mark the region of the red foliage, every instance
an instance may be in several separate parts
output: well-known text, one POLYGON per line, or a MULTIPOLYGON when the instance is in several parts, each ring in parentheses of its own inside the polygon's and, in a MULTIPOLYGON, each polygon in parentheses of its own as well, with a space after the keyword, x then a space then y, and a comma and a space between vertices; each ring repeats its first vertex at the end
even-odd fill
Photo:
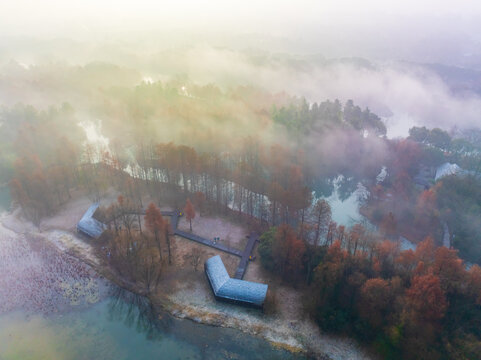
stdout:
POLYGON ((400 172, 404 171, 412 175, 415 171, 419 162, 422 152, 419 144, 407 139, 398 142, 395 147, 394 152, 395 152, 394 157, 395 156, 393 163, 393 168, 400 172))
POLYGON ((121 195, 119 195, 117 199, 118 202, 121 207, 123 207, 124 201, 124 197, 121 195))
MULTIPOLYGON (((154 203, 150 203, 146 211, 145 218, 144 216, 145 221, 145 224, 148 229, 156 234, 160 231, 164 229, 165 225, 165 222, 161 214, 160 210, 156 207, 154 203)), ((122 196, 119 196, 119 201, 121 197, 122 196)), ((118 202, 121 203, 121 201, 118 202)), ((123 197, 122 200, 123 202, 123 197)))
POLYGON ((192 231, 192 221, 195 217, 196 214, 195 209, 192 203, 188 197, 184 210, 186 217, 186 218, 189 222, 190 226, 190 231, 192 231))
MULTIPOLYGON (((381 278, 374 278, 366 281, 361 288, 361 314, 368 319, 373 317, 379 317, 381 311, 387 308, 389 304, 389 282, 381 278)), ((382 317, 380 320, 382 321, 382 317)))
POLYGON ((432 215, 436 208, 437 197, 436 192, 432 189, 428 189, 430 190, 425 190, 419 195, 417 203, 417 211, 419 215, 423 215, 428 216, 432 215))
POLYGON ((412 281, 411 287, 406 292, 408 305, 417 313, 417 317, 430 321, 434 321, 442 319, 444 316, 448 305, 439 277, 433 274, 428 274, 421 276, 415 276, 412 281))
POLYGON ((435 249, 434 241, 432 237, 428 236, 423 241, 418 244, 416 248, 415 255, 418 260, 423 262, 428 265, 432 263, 434 261, 435 249))
POLYGON ((336 240, 329 248, 327 254, 330 261, 333 262, 341 263, 342 262, 346 259, 348 254, 345 250, 341 248, 341 244, 340 240, 336 240))
POLYGON ((415 254, 413 250, 409 249, 409 250, 402 251, 396 259, 395 261, 396 267, 401 274, 405 277, 410 277, 416 267, 416 266, 418 262, 417 262, 415 254))
POLYGON ((279 258, 279 262, 281 266, 281 270, 284 275, 293 275, 297 273, 302 269, 303 259, 306 249, 302 240, 297 237, 293 229, 288 225, 284 224, 279 227, 276 234, 276 241, 274 251, 275 255, 279 258))
POLYGON ((377 253, 379 258, 384 261, 388 261, 392 263, 394 263, 395 258, 398 256, 400 249, 399 250, 399 245, 397 242, 393 242, 388 240, 384 240, 384 241, 377 245, 376 248, 377 253))
POLYGON ((439 276, 442 288, 447 292, 451 292, 456 290, 460 290, 460 288, 465 282, 466 276, 466 272, 464 268, 463 262, 457 255, 457 250, 447 248, 443 246, 435 250, 435 260, 433 266, 433 273, 439 276))

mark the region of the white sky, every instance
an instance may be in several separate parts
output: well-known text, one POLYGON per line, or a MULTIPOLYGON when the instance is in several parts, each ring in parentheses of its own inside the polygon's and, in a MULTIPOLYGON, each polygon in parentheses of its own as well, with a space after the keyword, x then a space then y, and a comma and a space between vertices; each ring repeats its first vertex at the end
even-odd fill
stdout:
MULTIPOLYGON (((149 0, 128 1, 124 0, 0 0, 0 30, 5 34, 47 34, 80 29, 111 30, 145 30, 151 28, 174 28, 220 30, 255 32, 264 32, 279 35, 287 35, 304 27, 313 28, 318 26, 346 24, 369 25, 381 19, 395 24, 397 18, 401 24, 406 17, 437 19, 442 18, 458 19, 460 21, 475 21, 481 12, 481 2, 474 0, 392 0, 298 0, 294 1, 276 0, 245 0, 241 1, 217 0, 179 0, 175 1, 149 0)), ((456 22, 450 21, 448 26, 456 26, 456 22)))

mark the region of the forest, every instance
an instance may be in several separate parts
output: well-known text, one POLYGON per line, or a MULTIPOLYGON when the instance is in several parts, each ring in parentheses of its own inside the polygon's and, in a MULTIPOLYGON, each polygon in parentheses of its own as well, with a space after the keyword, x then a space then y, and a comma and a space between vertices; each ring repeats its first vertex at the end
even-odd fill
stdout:
MULTIPOLYGON (((350 101, 328 100, 319 103, 282 93, 273 93, 251 86, 241 86, 224 89, 213 84, 199 86, 182 77, 166 82, 143 82, 131 85, 135 72, 106 64, 93 64, 73 69, 61 67, 57 71, 77 74, 81 79, 71 92, 77 100, 76 106, 66 102, 44 108, 20 103, 0 109, 1 181, 9 184, 13 199, 26 217, 36 224, 59 211, 75 191, 85 191, 93 202, 100 199, 113 187, 122 194, 115 203, 101 211, 100 217, 116 224, 104 235, 98 250, 120 274, 133 283, 142 284, 143 293, 151 292, 170 260, 170 230, 158 207, 166 203, 177 209, 213 213, 235 218, 262 233, 258 251, 262 265, 270 274, 303 294, 305 311, 323 330, 354 337, 385 358, 475 359, 481 350, 481 252, 479 220, 481 154, 477 142, 465 135, 449 134, 443 130, 412 127, 406 139, 391 139, 386 136, 386 125, 377 114, 350 101), (370 191, 360 210, 369 223, 338 224, 332 220, 330 205, 324 198, 334 191, 333 179, 342 174, 347 181, 341 185, 341 193, 349 194, 359 182, 370 191), (436 182, 433 176, 420 185, 417 179, 423 169, 433 169, 446 162, 457 163, 470 174, 463 176, 450 175, 436 182), (398 241, 400 235, 417 244, 416 250, 402 250, 398 241), (443 223, 449 225, 451 248, 443 247, 443 223), (99 71, 107 82, 114 80, 109 87, 95 85, 99 71), (383 165, 388 171, 382 182, 377 177, 383 165), (143 201, 146 194, 153 200, 149 205, 143 201), (139 216, 141 208, 147 208, 145 215, 139 216), (165 247, 169 258, 162 258, 165 247)), ((64 81, 69 77, 57 76, 49 88, 52 93, 73 85, 64 81)), ((192 253, 192 262, 197 269, 199 256, 192 253)), ((34 69, 40 73, 52 71, 48 69, 34 69)))
POLYGON ((14 0, 0 5, 0 359, 149 359, 158 358, 200 359, 441 360, 481 360, 481 3, 470 0, 421 1, 349 0, 252 1, 130 0, 14 0))

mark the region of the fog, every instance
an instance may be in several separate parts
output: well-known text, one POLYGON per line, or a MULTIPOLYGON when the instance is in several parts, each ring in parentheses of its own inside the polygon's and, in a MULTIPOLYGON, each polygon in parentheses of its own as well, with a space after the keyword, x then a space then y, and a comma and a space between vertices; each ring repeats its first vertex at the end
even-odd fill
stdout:
POLYGON ((157 46, 179 43, 206 42, 218 45, 259 47, 271 51, 322 53, 328 57, 351 56, 372 57, 386 59, 392 58, 417 61, 450 63, 450 65, 479 66, 479 52, 481 6, 475 2, 467 0, 456 1, 410 0, 401 2, 374 0, 359 2, 355 0, 325 1, 304 0, 295 2, 268 0, 258 2, 250 1, 195 1, 191 0, 171 1, 152 1, 148 0, 132 1, 95 0, 77 1, 46 0, 40 3, 32 0, 2 2, 0 14, 0 29, 2 36, 30 36, 48 38, 71 38, 93 42, 115 39, 120 41, 146 39, 157 46))
MULTIPOLYGON (((425 125, 450 130, 455 126, 467 128, 479 125, 481 82, 480 77, 481 6, 471 1, 409 1, 389 3, 381 0, 359 1, 264 1, 260 2, 224 1, 101 1, 70 1, 50 0, 40 3, 28 0, 2 3, 0 14, 0 68, 4 85, 0 85, 1 103, 7 105, 22 102, 38 105, 66 101, 75 102, 80 100, 62 91, 54 97, 48 88, 42 94, 32 89, 31 73, 37 78, 57 70, 69 73, 73 67, 99 61, 118 65, 131 74, 125 85, 132 86, 142 78, 165 81, 180 77, 198 85, 213 83, 224 89, 241 85, 255 86, 274 93, 285 92, 292 96, 305 97, 309 102, 339 99, 343 102, 351 98, 362 107, 368 107, 387 121, 389 137, 404 136, 412 125, 425 125), (15 82, 18 88, 6 81, 12 74, 12 62, 24 68, 23 77, 27 85, 15 82), (433 68, 430 64, 445 64, 445 68, 433 68)), ((120 85, 109 80, 104 81, 103 86, 120 85)), ((65 77, 59 76, 58 82, 65 82, 65 77)))

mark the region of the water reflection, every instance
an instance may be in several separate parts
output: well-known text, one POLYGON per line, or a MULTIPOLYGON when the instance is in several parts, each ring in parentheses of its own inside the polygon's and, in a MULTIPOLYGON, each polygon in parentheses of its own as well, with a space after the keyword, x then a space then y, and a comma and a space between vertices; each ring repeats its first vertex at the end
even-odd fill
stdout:
POLYGON ((333 179, 324 179, 320 180, 315 184, 313 196, 315 203, 320 197, 328 201, 331 207, 332 215, 332 220, 339 224, 350 226, 356 223, 365 223, 366 221, 359 212, 359 208, 361 204, 368 196, 368 191, 356 177, 347 177, 340 175, 333 179))
POLYGON ((336 181, 336 190, 338 194, 340 200, 343 202, 349 198, 352 194, 352 193, 356 191, 359 181, 357 180, 353 177, 345 178, 347 177, 343 177, 338 181, 336 181))
POLYGON ((168 331, 171 319, 166 319, 162 321, 158 321, 154 308, 148 299, 118 287, 113 290, 108 306, 109 321, 120 321, 130 328, 135 328, 137 332, 145 334, 148 340, 160 340, 162 337, 162 333, 158 330, 168 331))
POLYGON ((153 345, 174 341, 184 348, 194 349, 195 357, 190 353, 185 357, 182 352, 176 354, 174 358, 192 358, 211 360, 224 359, 305 359, 304 356, 296 355, 274 347, 262 339, 257 337, 248 335, 237 330, 199 324, 188 320, 179 320, 166 313, 157 313, 152 305, 146 298, 127 291, 117 287, 113 292, 108 304, 108 317, 110 321, 123 323, 126 327, 133 329, 153 345))

